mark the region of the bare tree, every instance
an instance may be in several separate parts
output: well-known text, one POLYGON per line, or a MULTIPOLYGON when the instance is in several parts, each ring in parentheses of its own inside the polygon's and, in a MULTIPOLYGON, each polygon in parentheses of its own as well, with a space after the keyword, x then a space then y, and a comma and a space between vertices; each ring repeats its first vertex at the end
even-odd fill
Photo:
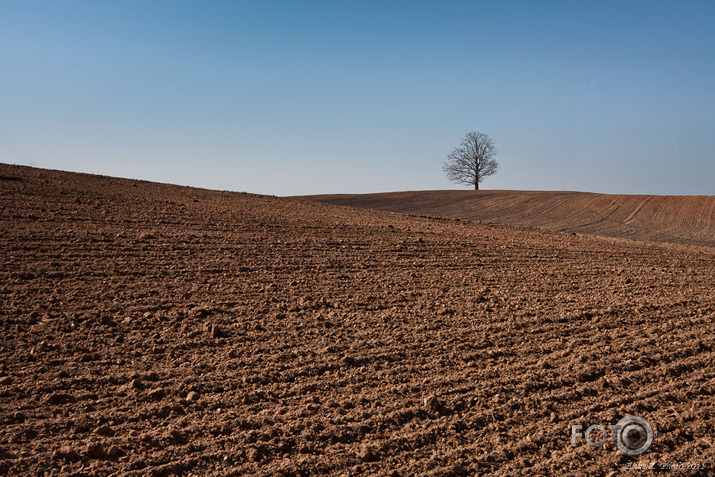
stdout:
POLYGON ((493 158, 497 152, 493 141, 488 135, 478 132, 469 132, 463 137, 460 147, 455 148, 449 155, 442 168, 451 182, 469 185, 473 185, 475 190, 479 190, 479 185, 485 177, 492 175, 497 171, 498 165, 497 161, 493 158))

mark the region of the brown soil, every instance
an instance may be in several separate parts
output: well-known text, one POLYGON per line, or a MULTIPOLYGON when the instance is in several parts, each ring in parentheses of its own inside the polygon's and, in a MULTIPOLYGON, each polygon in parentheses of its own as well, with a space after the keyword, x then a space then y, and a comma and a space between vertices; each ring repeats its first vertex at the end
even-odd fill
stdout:
POLYGON ((339 207, 319 203, 0 165, 0 474, 35 475, 508 475, 621 474, 632 463, 710 466, 702 472, 713 472, 715 427, 715 254, 709 249, 690 251, 662 244, 639 243, 339 207), (602 447, 571 446, 571 424, 613 424, 628 413, 646 417, 657 430, 652 448, 639 458, 625 457, 610 441, 602 447))
POLYGON ((478 220, 502 224, 533 227, 551 231, 560 231, 639 240, 657 241, 696 245, 715 246, 715 196, 681 196, 617 195, 576 192, 510 191, 479 191, 452 190, 448 191, 424 191, 370 194, 311 195, 310 199, 333 204, 376 209, 410 214, 478 220))

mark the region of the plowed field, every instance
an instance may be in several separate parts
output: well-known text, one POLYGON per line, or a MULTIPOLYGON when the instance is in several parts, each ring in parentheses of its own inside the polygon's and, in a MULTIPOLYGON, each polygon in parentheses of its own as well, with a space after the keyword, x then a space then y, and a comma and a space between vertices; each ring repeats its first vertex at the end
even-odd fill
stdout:
POLYGON ((424 218, 296 200, 0 165, 0 475, 444 475, 641 475, 632 465, 682 466, 668 475, 713 473, 715 428, 715 254, 707 247, 690 250, 665 244, 623 241, 453 220, 424 218), (600 448, 571 443, 571 425, 614 424, 629 413, 646 418, 656 430, 652 446, 640 457, 625 456, 610 439, 600 448))
POLYGON ((511 225, 532 227, 550 231, 560 231, 639 240, 657 241, 708 246, 715 247, 715 196, 668 196, 600 194, 576 192, 510 191, 483 191, 451 190, 447 191, 425 191, 367 194, 345 194, 312 196, 311 199, 327 203, 377 209, 409 214, 435 216, 476 220, 511 225))

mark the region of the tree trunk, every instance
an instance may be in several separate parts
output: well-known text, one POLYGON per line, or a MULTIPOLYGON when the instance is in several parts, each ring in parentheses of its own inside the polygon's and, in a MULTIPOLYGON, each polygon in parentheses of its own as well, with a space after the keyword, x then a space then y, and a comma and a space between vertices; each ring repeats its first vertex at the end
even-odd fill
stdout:
POLYGON ((477 182, 475 182, 474 186, 474 190, 479 190, 479 183, 477 182))

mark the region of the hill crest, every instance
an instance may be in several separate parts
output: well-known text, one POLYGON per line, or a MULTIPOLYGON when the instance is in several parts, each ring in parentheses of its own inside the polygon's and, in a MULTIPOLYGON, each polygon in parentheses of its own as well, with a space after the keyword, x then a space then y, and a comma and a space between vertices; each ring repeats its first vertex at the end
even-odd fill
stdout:
POLYGON ((340 194, 308 196, 304 198, 330 204, 382 210, 408 214, 434 216, 491 222, 500 224, 533 227, 545 230, 567 232, 628 239, 696 245, 715 246, 715 196, 674 196, 607 194, 562 191, 456 190, 439 190, 362 194, 340 194))

